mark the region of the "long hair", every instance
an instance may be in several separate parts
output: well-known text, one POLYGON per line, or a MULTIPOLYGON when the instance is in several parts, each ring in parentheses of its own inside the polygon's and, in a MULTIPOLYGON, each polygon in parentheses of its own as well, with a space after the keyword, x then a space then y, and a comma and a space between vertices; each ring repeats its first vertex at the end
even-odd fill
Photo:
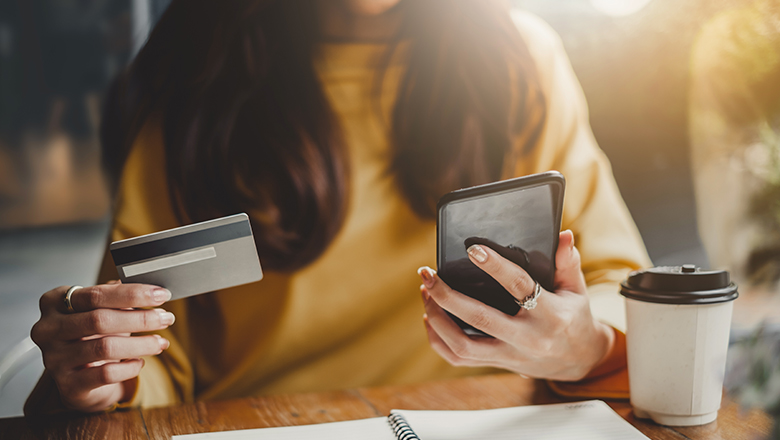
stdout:
MULTIPOLYGON (((197 221, 243 211, 250 212, 260 257, 268 269, 295 270, 319 257, 343 224, 348 196, 348 168, 338 123, 318 81, 313 62, 319 37, 315 4, 313 0, 174 0, 153 30, 148 41, 133 62, 115 81, 106 100, 101 136, 104 161, 111 175, 118 176, 136 136, 150 117, 161 121, 165 149, 168 185, 179 220, 197 221)), ((486 0, 407 0, 398 40, 410 43, 407 65, 392 114, 391 141, 395 152, 388 171, 395 174, 401 192, 418 215, 433 218, 436 200, 450 190, 499 179, 508 154, 533 148, 543 124, 545 107, 533 61, 503 3, 486 0)))

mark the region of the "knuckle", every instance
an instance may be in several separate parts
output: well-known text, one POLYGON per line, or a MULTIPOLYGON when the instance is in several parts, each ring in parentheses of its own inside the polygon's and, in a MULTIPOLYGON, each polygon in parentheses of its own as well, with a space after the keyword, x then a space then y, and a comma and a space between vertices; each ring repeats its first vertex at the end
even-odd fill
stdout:
POLYGON ((82 296, 88 308, 96 308, 99 306, 101 298, 103 294, 103 289, 99 286, 90 286, 92 287, 85 288, 82 296))
POLYGON ((455 344, 454 342, 450 348, 455 355, 460 359, 467 359, 472 356, 472 352, 470 347, 468 343, 464 341, 460 341, 455 344))
POLYGON ((454 307, 456 307, 455 300, 455 295, 453 290, 447 288, 445 289, 437 289, 429 290, 430 294, 434 299, 437 304, 442 308, 449 311, 454 307))
POLYGON ((105 364, 97 368, 96 374, 98 383, 105 385, 113 383, 116 376, 115 371, 115 364, 109 363, 110 364, 105 364))
POLYGON ((489 258, 484 264, 483 262, 485 268, 488 272, 493 273, 499 276, 503 275, 505 271, 502 262, 499 258, 489 258))
POLYGON ((536 338, 532 347, 533 352, 535 353, 537 357, 546 357, 552 351, 553 345, 552 338, 548 337, 543 337, 541 338, 536 338))
POLYGON ((509 287, 509 291, 520 295, 524 298, 526 296, 531 293, 533 287, 529 280, 524 277, 519 276, 515 276, 510 283, 509 287))
POLYGON ((475 311, 471 318, 470 324, 478 329, 484 330, 488 328, 492 322, 491 318, 485 310, 480 309, 475 311))
POLYGON ((32 327, 30 333, 31 340, 38 346, 40 347, 44 341, 45 337, 44 335, 45 333, 43 328, 42 320, 38 320, 32 327))
POLYGON ((56 300, 64 295, 64 293, 68 288, 68 286, 60 286, 43 294, 39 299, 39 309, 42 313, 46 311, 54 305, 56 300))
POLYGON ((93 345, 93 354, 96 360, 100 360, 111 359, 112 351, 112 344, 110 338, 102 338, 95 341, 93 345))
POLYGON ((110 326, 110 315, 104 310, 94 310, 90 312, 87 318, 87 324, 88 330, 96 334, 101 334, 106 333, 110 326))
POLYGON ((42 313, 46 312, 48 308, 49 298, 51 291, 46 293, 44 293, 39 299, 39 303, 38 301, 40 313, 41 312, 42 313))
POLYGON ((562 327, 565 332, 568 333, 574 330, 573 326, 571 325, 573 321, 574 322, 576 315, 575 311, 565 308, 563 308, 559 313, 558 319, 558 323, 560 327, 562 327))

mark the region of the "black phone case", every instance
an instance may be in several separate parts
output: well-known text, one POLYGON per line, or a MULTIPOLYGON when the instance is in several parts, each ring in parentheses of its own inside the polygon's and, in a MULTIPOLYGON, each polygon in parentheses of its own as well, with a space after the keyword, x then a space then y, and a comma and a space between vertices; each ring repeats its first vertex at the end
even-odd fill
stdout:
MULTIPOLYGON (((452 202, 502 192, 507 190, 520 189, 543 185, 551 185, 553 192, 553 205, 555 210, 553 219, 555 223, 553 230, 560 231, 561 225, 565 184, 565 179, 562 174, 556 171, 542 173, 490 183, 454 191, 442 196, 437 205, 437 263, 440 278, 445 282, 454 287, 447 279, 451 277, 446 271, 442 271, 444 250, 443 246, 445 242, 442 209, 452 202)), ((461 286, 461 292, 484 303, 513 316, 519 312, 520 306, 515 302, 514 297, 494 280, 490 279, 492 285, 480 289, 461 286)), ((506 247, 499 246, 485 238, 474 237, 466 240, 467 247, 473 244, 483 244, 488 246, 504 257, 517 264, 525 270, 529 270, 529 256, 524 250, 512 246, 506 247)), ((548 291, 552 291, 555 271, 555 251, 553 251, 553 257, 548 271, 540 276, 537 274, 536 281, 548 291)), ((468 333, 489 336, 467 324, 455 316, 450 314, 455 322, 468 333)), ((558 248, 558 231, 553 236, 553 250, 558 248)), ((464 268, 460 270, 482 270, 471 264, 472 268, 464 268)))

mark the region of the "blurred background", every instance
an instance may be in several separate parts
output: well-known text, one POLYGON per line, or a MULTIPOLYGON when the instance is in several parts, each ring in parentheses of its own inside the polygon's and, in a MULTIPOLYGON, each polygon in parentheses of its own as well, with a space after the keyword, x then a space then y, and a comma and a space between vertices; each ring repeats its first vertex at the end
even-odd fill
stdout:
MULTIPOLYGON (((780 14, 771 0, 514 0, 513 5, 540 15, 560 34, 587 97, 594 134, 611 161, 617 182, 656 265, 689 263, 727 268, 756 295, 743 293, 735 313, 735 330, 748 329, 780 310, 780 302, 768 293, 776 289, 780 208, 778 201, 778 88, 780 81, 780 14)), ((113 77, 142 46, 149 30, 171 0, 3 0, 0 4, 0 417, 21 415, 22 404, 43 369, 39 353, 27 337, 31 326, 38 318, 37 301, 42 293, 58 285, 93 284, 106 242, 111 202, 101 170, 97 136, 103 92, 113 77)))

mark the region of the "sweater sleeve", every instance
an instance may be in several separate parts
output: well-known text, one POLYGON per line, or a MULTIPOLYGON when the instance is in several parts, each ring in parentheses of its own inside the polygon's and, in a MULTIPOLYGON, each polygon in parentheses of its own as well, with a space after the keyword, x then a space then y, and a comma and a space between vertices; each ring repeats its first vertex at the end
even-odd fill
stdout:
POLYGON ((539 143, 531 153, 518 156, 513 174, 517 176, 550 170, 559 170, 567 178, 562 225, 563 229, 572 229, 582 260, 582 268, 588 288, 592 313, 597 319, 613 327, 616 335, 614 345, 599 365, 583 381, 566 383, 552 382, 551 387, 562 395, 612 398, 628 397, 625 342, 625 312, 623 299, 618 293, 620 281, 632 270, 651 265, 640 235, 620 194, 612 173, 609 161, 597 144, 590 128, 587 105, 584 95, 557 34, 539 18, 524 12, 513 12, 513 18, 536 63, 547 108, 547 112, 539 143))

